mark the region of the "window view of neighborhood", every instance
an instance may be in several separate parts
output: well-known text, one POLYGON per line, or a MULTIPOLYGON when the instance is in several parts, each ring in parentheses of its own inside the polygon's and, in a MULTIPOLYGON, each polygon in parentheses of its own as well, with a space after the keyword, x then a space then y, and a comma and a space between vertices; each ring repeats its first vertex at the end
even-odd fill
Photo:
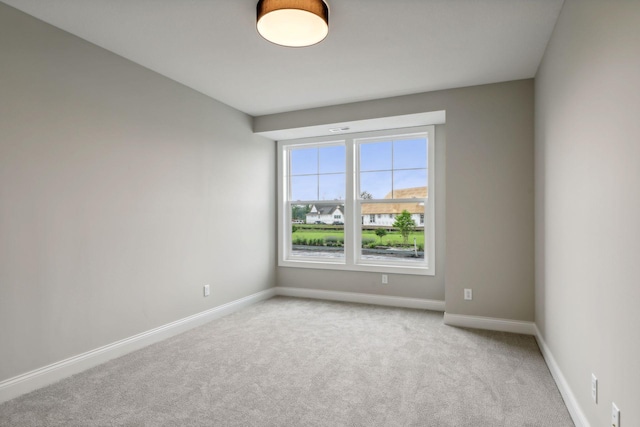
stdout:
MULTIPOLYGON (((365 141, 357 144, 355 176, 357 189, 352 204, 358 224, 353 224, 359 243, 359 259, 366 261, 423 262, 425 258, 425 202, 428 196, 427 139, 414 137, 410 139, 365 141)), ((345 214, 346 180, 346 146, 342 144, 295 147, 290 150, 288 179, 291 222, 290 255, 294 257, 339 259, 345 257, 345 235, 344 225, 348 220, 345 214)))

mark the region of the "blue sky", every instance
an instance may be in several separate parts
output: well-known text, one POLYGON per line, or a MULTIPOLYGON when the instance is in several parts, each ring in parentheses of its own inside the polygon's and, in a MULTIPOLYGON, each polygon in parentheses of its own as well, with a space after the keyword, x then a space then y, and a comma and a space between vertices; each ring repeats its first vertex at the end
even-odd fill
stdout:
MULTIPOLYGON (((392 189, 396 189, 425 186, 427 182, 427 152, 425 138, 400 140, 360 144, 360 192, 366 191, 372 194, 374 198, 384 198, 392 189)), ((291 200, 343 200, 345 195, 345 172, 346 155, 344 146, 326 146, 328 147, 301 148, 291 149, 291 200)))

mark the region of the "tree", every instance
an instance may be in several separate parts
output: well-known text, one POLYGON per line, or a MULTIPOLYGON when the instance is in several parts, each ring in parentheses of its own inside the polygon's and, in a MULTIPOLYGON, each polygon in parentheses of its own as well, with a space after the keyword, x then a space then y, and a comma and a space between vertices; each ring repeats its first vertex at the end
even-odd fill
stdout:
POLYGON ((379 228, 375 230, 375 234, 380 238, 380 242, 382 243, 382 238, 388 234, 387 230, 383 228, 379 228))
POLYGON ((361 196, 360 194, 361 199, 365 200, 369 200, 373 199, 373 198, 372 194, 367 191, 362 191, 361 196))
POLYGON ((403 210, 401 214, 397 216, 395 221, 393 227, 399 230, 403 238, 403 243, 407 244, 410 233, 413 232, 416 226, 415 221, 411 218, 411 214, 407 210, 403 210))
POLYGON ((306 218, 306 215, 310 212, 311 208, 311 205, 292 205, 291 210, 292 208, 292 219, 296 219, 303 220, 303 222, 306 218))

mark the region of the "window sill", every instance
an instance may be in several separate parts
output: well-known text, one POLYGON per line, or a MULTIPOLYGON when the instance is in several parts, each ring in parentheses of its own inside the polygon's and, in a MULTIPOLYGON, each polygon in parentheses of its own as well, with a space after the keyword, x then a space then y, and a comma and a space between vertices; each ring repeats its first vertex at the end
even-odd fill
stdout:
POLYGON ((422 266, 401 266, 397 265, 363 264, 357 264, 349 265, 340 260, 332 261, 323 260, 319 261, 308 260, 280 260, 278 264, 281 267, 303 268, 310 269, 319 269, 343 271, 368 272, 412 275, 435 276, 435 269, 422 266))

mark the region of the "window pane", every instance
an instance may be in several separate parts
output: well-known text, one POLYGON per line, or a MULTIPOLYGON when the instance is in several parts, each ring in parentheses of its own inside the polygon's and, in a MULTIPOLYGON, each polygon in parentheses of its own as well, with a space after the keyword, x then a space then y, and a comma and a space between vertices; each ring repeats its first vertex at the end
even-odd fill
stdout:
POLYGON ((323 147, 319 149, 319 173, 345 173, 346 155, 345 146, 330 146, 328 147, 323 147))
POLYGON ((333 259, 344 259, 344 236, 343 215, 344 207, 333 205, 315 205, 306 217, 307 224, 301 224, 293 223, 291 229, 291 242, 292 246, 291 257, 333 259))
POLYGON ((302 149, 293 149, 290 151, 291 163, 291 175, 312 174, 318 174, 318 148, 304 148, 302 149))
POLYGON ((394 187, 393 198, 411 198, 426 197, 427 181, 427 169, 414 169, 412 170, 398 170, 393 172, 393 183, 394 187))
POLYGON ((366 198, 381 199, 388 197, 391 198, 392 182, 392 175, 391 171, 387 171, 383 172, 364 172, 360 173, 360 195, 363 199, 363 194, 367 194, 366 198), (371 194, 371 198, 367 196, 371 194))
POLYGON ((344 200, 345 196, 345 190, 346 186, 344 174, 329 174, 325 175, 319 175, 319 200, 344 200))
POLYGON ((360 171, 370 171, 391 170, 392 166, 392 142, 381 142, 379 143, 364 143, 360 145, 360 171))
POLYGON ((426 138, 421 138, 417 139, 393 141, 393 169, 407 169, 418 168, 427 169, 427 149, 426 138))
POLYGON ((291 186, 291 194, 290 201, 309 200, 318 200, 318 175, 313 175, 311 176, 293 176, 290 178, 291 186))
POLYGON ((361 260, 391 261, 411 263, 424 262, 424 249, 425 245, 424 226, 424 204, 420 203, 363 203, 361 207, 361 221, 362 225, 361 260))

